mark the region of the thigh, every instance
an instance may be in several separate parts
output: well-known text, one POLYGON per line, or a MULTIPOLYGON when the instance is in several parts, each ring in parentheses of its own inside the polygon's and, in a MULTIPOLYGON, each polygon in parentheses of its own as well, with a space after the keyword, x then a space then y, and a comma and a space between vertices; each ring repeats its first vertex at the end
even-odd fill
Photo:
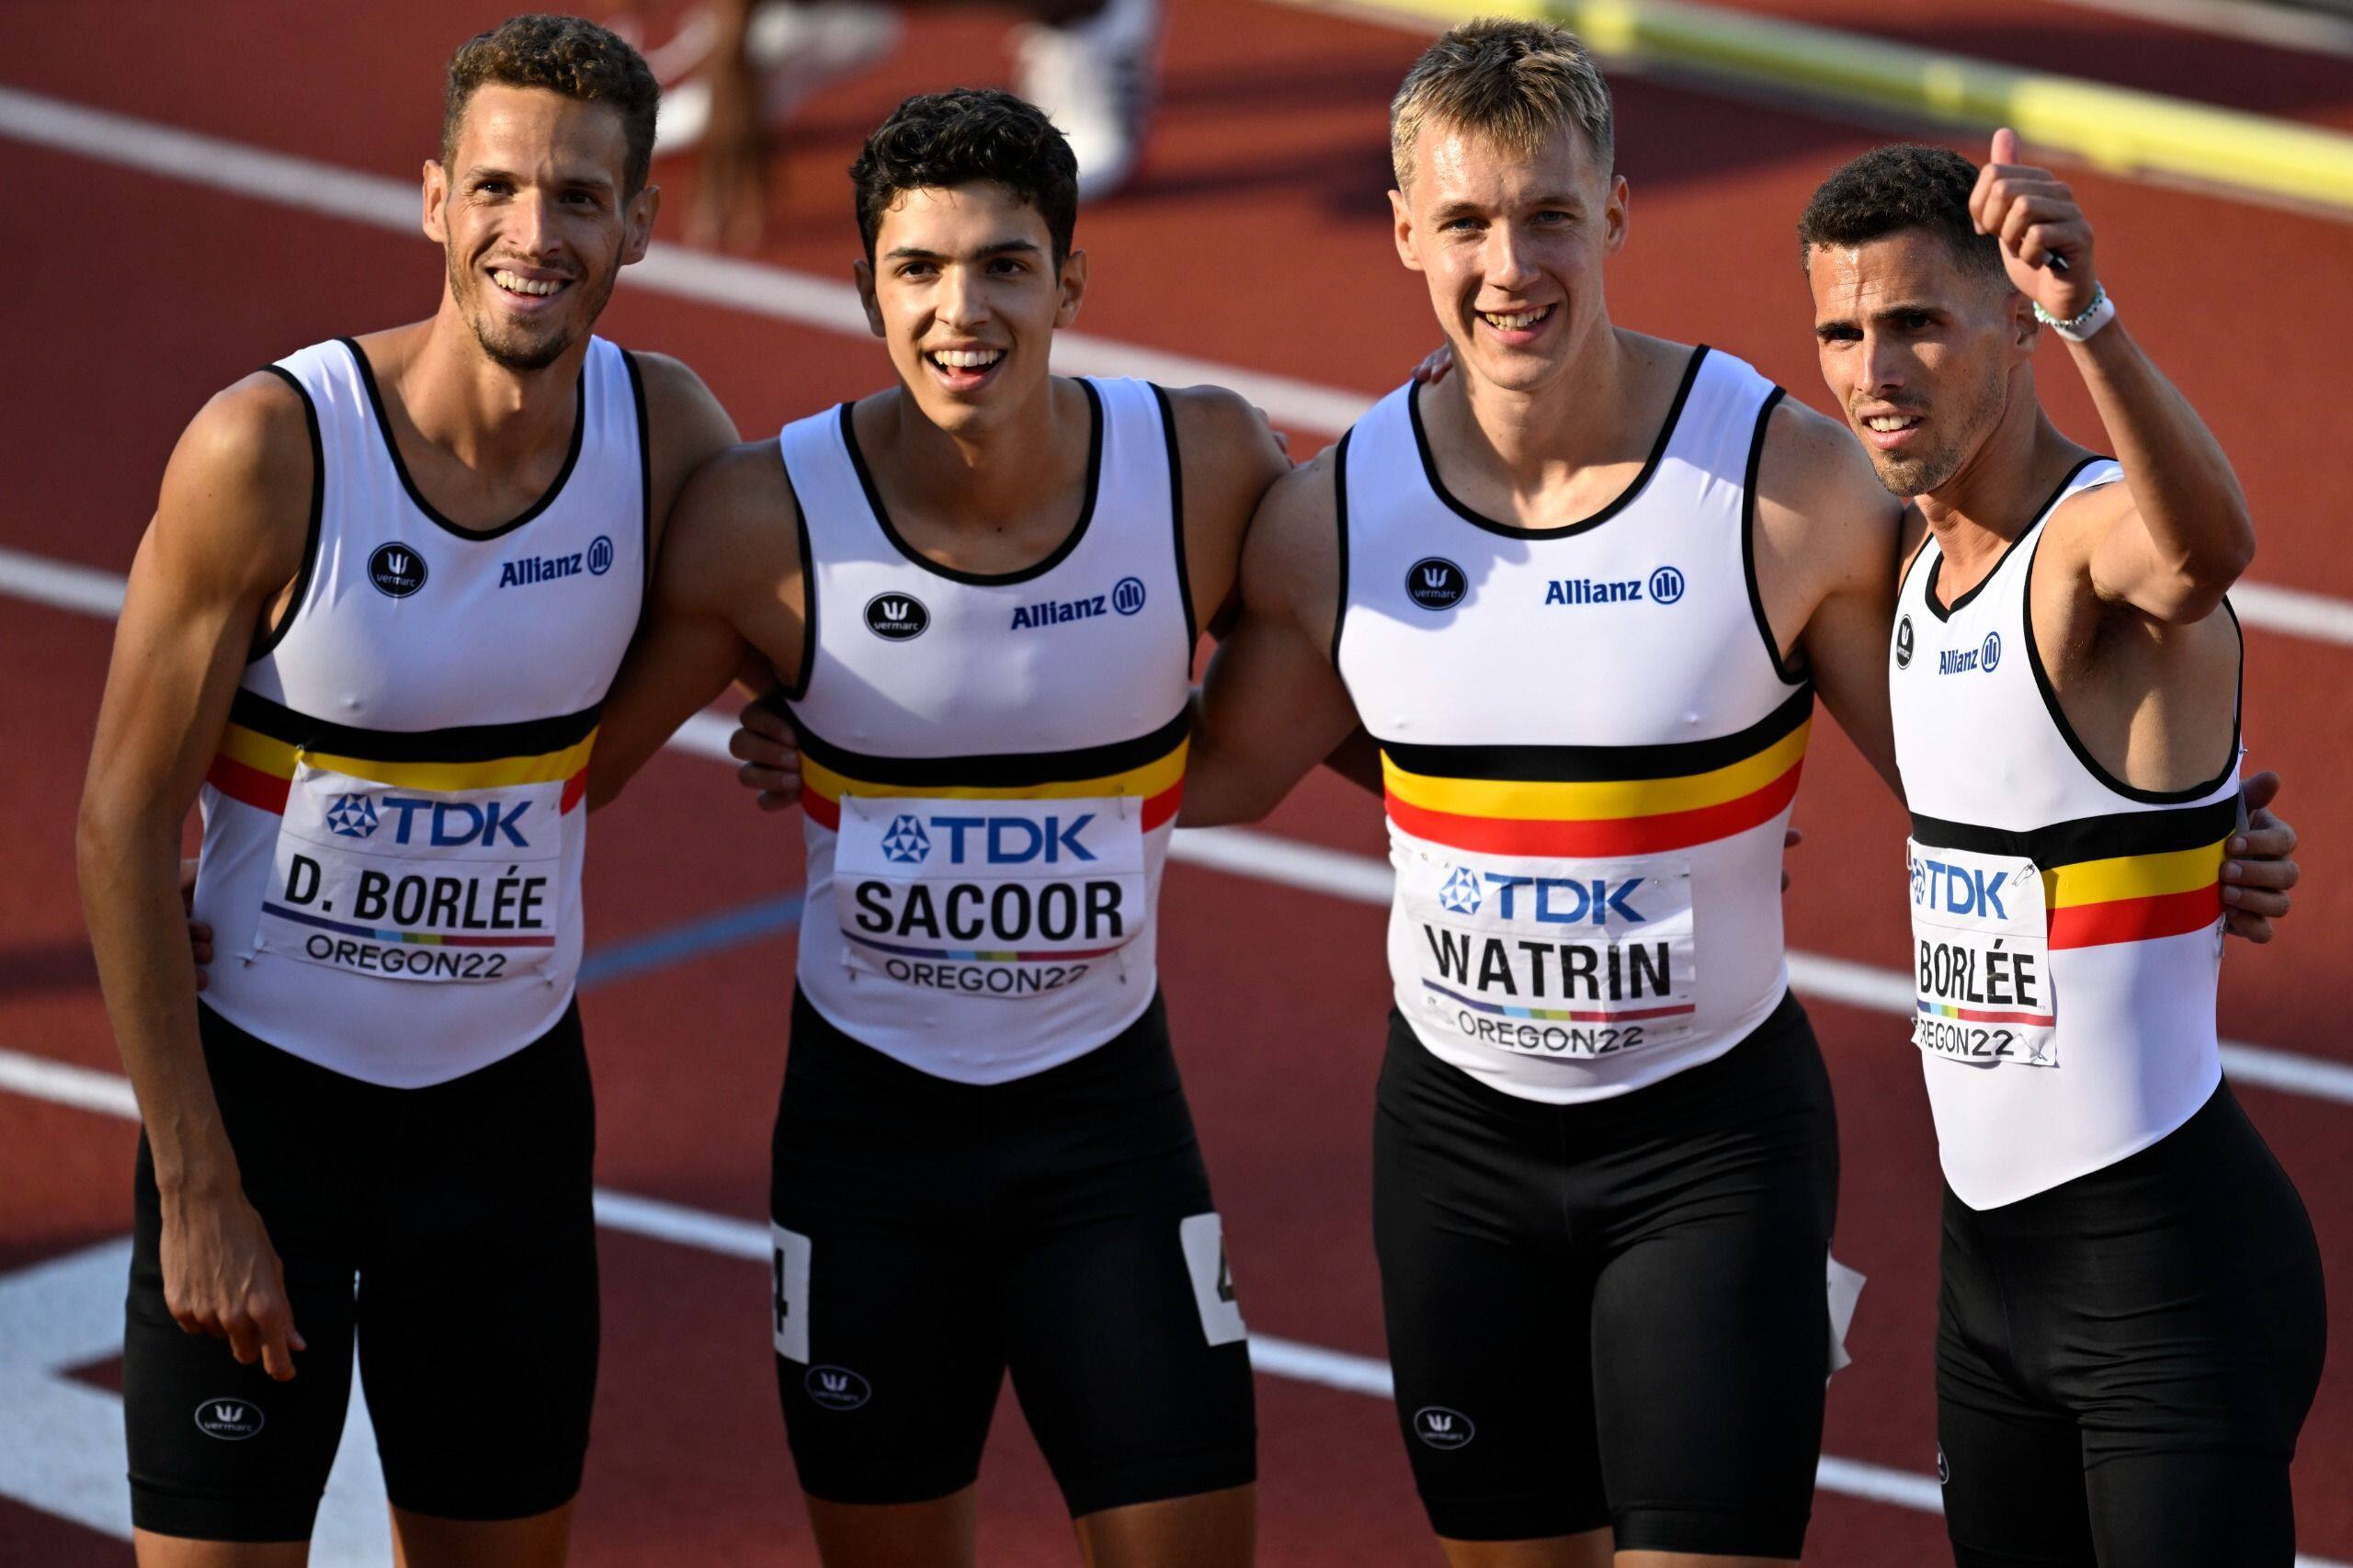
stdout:
POLYGON ((1595 1530, 1609 1520, 1597 1447, 1591 1369, 1591 1278, 1549 1230, 1541 1187, 1514 1177, 1507 1130, 1473 1124, 1478 1096, 1444 1100, 1465 1087, 1444 1077, 1455 1070, 1411 1056, 1424 1049, 1409 1036, 1393 1043, 1383 1075, 1374 1138, 1374 1226, 1398 1418, 1419 1492, 1436 1533, 1450 1541, 1532 1541, 1595 1530))
POLYGON ((910 1228, 882 1233, 792 1204, 790 1184, 779 1184, 770 1298, 779 1394, 800 1485, 812 1498, 859 1507, 936 1503, 973 1484, 1004 1373, 990 1263, 964 1239, 910 1228))
POLYGON ((1826 1270, 1836 1183, 1836 1131, 1820 1058, 1802 1021, 1736 1046, 1733 1055, 1644 1093, 1676 1096, 1660 1106, 1625 1108, 1648 1125, 1641 1137, 1596 1159, 1590 1177, 1609 1217, 1608 1247, 1594 1291, 1592 1348, 1599 1445, 1619 1551, 1795 1560, 1802 1548, 1817 1470, 1832 1335, 1826 1270))
POLYGON ((2007 1308, 1968 1234, 1968 1215, 1947 1191, 1936 1355, 1938 1461, 1948 1533, 1960 1568, 2095 1568, 2096 1558, 2083 1471, 2082 1436, 2072 1415, 2022 1390, 2006 1359, 2007 1308))
POLYGON ((594 1119, 585 1053, 574 1016, 545 1039, 466 1078, 403 1095, 398 1120, 377 1156, 383 1169, 370 1244, 361 1265, 358 1358, 392 1505, 414 1514, 452 1521, 517 1521, 561 1509, 578 1491, 595 1388, 598 1341, 597 1275, 592 1203, 594 1119))
POLYGON ((1123 1213, 1008 1245, 997 1269, 998 1314, 1016 1393, 1074 1517, 1247 1486, 1256 1479, 1255 1395, 1242 1313, 1197 1153, 1188 1149, 1177 1172, 1135 1172, 1123 1213))
POLYGON ((199 1014, 209 1069, 248 1199, 264 1221, 281 1264, 293 1320, 309 1347, 296 1354, 294 1378, 283 1383, 236 1361, 226 1340, 182 1331, 166 1308, 160 1253, 161 1215, 151 1151, 142 1136, 134 1172, 134 1236, 124 1336, 123 1394, 133 1526, 153 1535, 199 1540, 251 1542, 306 1540, 343 1430, 351 1377, 357 1215, 345 1198, 334 1143, 353 1108, 339 1101, 355 1085, 242 1034, 208 1011, 199 1014))

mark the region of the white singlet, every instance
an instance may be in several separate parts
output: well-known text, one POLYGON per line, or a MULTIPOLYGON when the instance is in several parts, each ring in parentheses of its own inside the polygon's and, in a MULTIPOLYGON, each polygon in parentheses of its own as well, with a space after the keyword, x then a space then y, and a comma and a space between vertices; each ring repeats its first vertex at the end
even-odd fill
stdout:
POLYGON ((1388 395, 1344 438, 1338 464, 1343 585, 1334 658, 1369 731, 1381 746, 1395 885, 1388 946, 1397 1006, 1428 1050, 1503 1092, 1555 1104, 1619 1095, 1721 1056, 1764 1021, 1787 991, 1779 881, 1783 836, 1809 736, 1811 681, 1782 666, 1755 585, 1750 541, 1755 472, 1768 416, 1781 392, 1739 359, 1697 348, 1644 468, 1615 502, 1563 528, 1525 529, 1477 516, 1445 490, 1410 385, 1388 395))
POLYGON ((2212 780, 2176 792, 2135 790, 2110 775, 2084 746, 2060 709, 2032 635, 2029 588, 2037 546, 2051 513, 2075 494, 2123 477, 2113 460, 2081 463, 1984 579, 1948 605, 1938 602, 1942 551, 1931 537, 1907 570, 1897 607, 1890 668, 1896 752, 1914 825, 1908 849, 1918 1045, 1949 1187, 1973 1210, 2006 1205, 2110 1165, 2165 1138, 2202 1106, 2221 1081, 2215 1005, 2222 939, 2219 869, 2239 811, 2237 716, 2226 761, 2212 780))
POLYGON ((1184 775, 1195 627, 1186 578, 1176 446, 1166 396, 1146 381, 1083 381, 1095 427, 1078 524, 1047 558, 1017 573, 980 575, 935 563, 909 546, 892 523, 855 440, 848 403, 786 426, 780 447, 802 520, 812 634, 790 709, 802 752, 807 886, 797 973, 801 992, 835 1028, 936 1077, 983 1085, 1025 1077, 1089 1052, 1136 1020, 1156 991, 1155 903, 1184 775))
POLYGON ((594 339, 582 367, 571 449, 541 500, 501 528, 460 530, 425 501, 394 447, 371 370, 350 340, 317 344, 273 366, 301 395, 312 429, 314 475, 310 540, 285 618, 254 650, 201 794, 204 834, 194 913, 213 926, 219 951, 202 1000, 232 1024, 294 1055, 371 1084, 415 1088, 468 1074, 534 1041, 568 1006, 580 956, 585 775, 602 699, 635 629, 644 598, 649 499, 642 392, 634 361, 610 342, 594 339))

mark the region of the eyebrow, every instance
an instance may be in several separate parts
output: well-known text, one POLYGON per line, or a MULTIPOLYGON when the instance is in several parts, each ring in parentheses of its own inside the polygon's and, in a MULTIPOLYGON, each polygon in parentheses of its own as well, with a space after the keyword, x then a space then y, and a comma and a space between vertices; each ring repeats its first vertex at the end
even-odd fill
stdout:
MULTIPOLYGON (((588 187, 608 191, 617 187, 609 174, 597 170, 585 173, 559 171, 555 182, 561 186, 588 187)), ((475 165, 466 169, 465 179, 470 184, 490 179, 503 180, 511 183, 522 183, 526 177, 507 168, 489 165, 475 165)))
MULTIPOLYGON (((1443 203, 1434 215, 1434 222, 1443 223, 1462 216, 1478 217, 1486 215, 1488 209, 1482 204, 1461 199, 1443 203)), ((1582 203, 1574 197, 1558 194, 1544 194, 1529 199, 1523 205, 1531 208, 1582 210, 1582 203)))
MULTIPOLYGON (((981 247, 972 254, 976 259, 1016 254, 1029 255, 1042 254, 1040 246, 1027 239, 1011 239, 997 242, 981 247)), ((907 259, 932 260, 953 259, 943 253, 915 246, 897 246, 885 253, 885 259, 907 259)))

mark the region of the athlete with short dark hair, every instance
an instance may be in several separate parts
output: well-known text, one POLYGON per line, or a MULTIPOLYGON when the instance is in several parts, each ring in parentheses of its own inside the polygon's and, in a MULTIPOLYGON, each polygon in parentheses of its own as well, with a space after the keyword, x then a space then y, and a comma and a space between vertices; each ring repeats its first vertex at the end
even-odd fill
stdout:
POLYGON ((851 174, 864 250, 854 275, 896 383, 726 452, 695 476, 674 516, 645 637, 607 705, 603 746, 616 781, 747 665, 775 674, 806 759, 807 900, 772 1181, 774 1348, 788 1434, 825 1562, 954 1568, 973 1559, 975 1474, 999 1389, 1008 1372, 1093 1563, 1241 1564, 1252 1554, 1255 1437, 1249 1360, 1217 1216, 1172 1052, 1154 957, 1158 884, 1187 773, 1188 707, 1199 608, 1225 601, 1249 512, 1286 463, 1262 418, 1230 392, 1050 374, 1051 337, 1079 312, 1088 262, 1072 244, 1075 172, 1068 143, 1039 110, 1000 91, 962 90, 910 98, 870 135, 851 174))
POLYGON ((574 18, 527 16, 472 40, 451 61, 441 152, 423 168, 423 225, 448 262, 438 310, 426 322, 306 348, 214 396, 180 438, 131 572, 80 814, 80 884, 108 1008, 143 1118, 123 1374, 136 1552, 144 1565, 299 1564, 344 1422, 356 1341, 404 1562, 553 1564, 563 1559, 587 1437, 597 1359, 597 1275, 590 1203, 594 1112, 573 988, 581 949, 584 799, 602 699, 638 623, 660 522, 691 467, 734 437, 725 415, 689 370, 591 335, 620 268, 643 256, 660 197, 645 181, 657 92, 642 59, 608 31, 574 18), (221 948, 200 1003, 188 964, 176 874, 181 824, 200 800, 205 833, 194 908, 221 948))
POLYGON ((2015 135, 2000 131, 1982 170, 1947 149, 1899 145, 1862 155, 1824 182, 1799 224, 1824 379, 1903 514, 1904 570, 1888 656, 1895 753, 1913 820, 1909 858, 1920 1049, 1946 1183, 1937 1358, 1938 1462, 1948 1528, 1961 1568, 2027 1562, 2110 1568, 2287 1568, 2296 1554, 2289 1463, 2321 1373, 2326 1325, 2320 1255, 2302 1202, 2222 1077, 2214 1017, 2223 862, 2237 852, 2242 637, 2224 594, 2253 557, 2255 531, 2230 462, 2196 413, 2125 331, 2097 274, 2094 232, 2067 185, 2018 161, 2015 135), (2040 407, 2032 358, 2047 326, 2083 377, 2117 457, 2102 457, 2063 436, 2040 407))

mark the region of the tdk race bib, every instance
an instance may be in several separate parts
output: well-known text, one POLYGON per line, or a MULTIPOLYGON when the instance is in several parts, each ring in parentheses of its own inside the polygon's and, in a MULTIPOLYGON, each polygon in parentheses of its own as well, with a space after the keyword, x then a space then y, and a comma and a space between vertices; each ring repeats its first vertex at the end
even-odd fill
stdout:
POLYGON ((553 954, 562 902, 561 781, 450 791, 407 789, 318 768, 303 759, 291 780, 255 940, 255 949, 301 961, 391 978, 429 982, 488 982, 540 971, 553 954))
POLYGON ((2041 871, 2030 859, 1927 846, 1913 839, 1907 842, 1916 992, 1915 1045, 1935 1055, 1991 1066, 2005 1063, 2057 1067, 2055 1003, 2050 968, 2046 906, 2041 871))
POLYGON ((1131 797, 1039 800, 975 800, 843 795, 835 851, 834 897, 848 968, 905 984, 983 996, 1017 997, 1066 987, 1119 953, 1136 934, 1148 908, 1140 801, 1131 797))
POLYGON ((1694 1023, 1695 937, 1688 860, 1663 856, 1617 861, 1528 859, 1410 848, 1394 856, 1401 912, 1412 924, 1425 1005, 1434 1022, 1500 1049, 1539 1057, 1592 1060, 1687 1039, 1694 1023))

